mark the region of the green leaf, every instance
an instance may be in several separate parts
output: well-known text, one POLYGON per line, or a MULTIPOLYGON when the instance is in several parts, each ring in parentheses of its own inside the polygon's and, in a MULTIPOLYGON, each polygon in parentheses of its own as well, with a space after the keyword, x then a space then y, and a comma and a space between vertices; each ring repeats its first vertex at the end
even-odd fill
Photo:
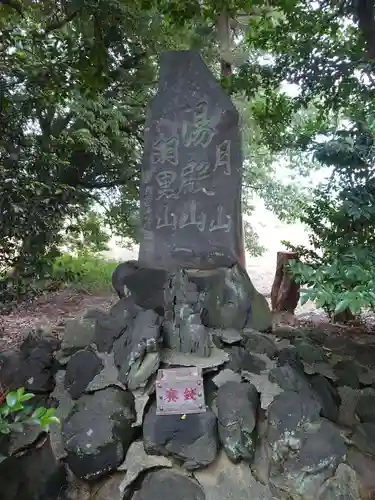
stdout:
POLYGON ((15 407, 15 406, 18 402, 17 392, 9 392, 6 397, 6 401, 7 405, 11 408, 15 407))
POLYGON ((342 312, 350 307, 350 301, 347 299, 342 299, 336 306, 334 312, 334 314, 337 314, 342 312))

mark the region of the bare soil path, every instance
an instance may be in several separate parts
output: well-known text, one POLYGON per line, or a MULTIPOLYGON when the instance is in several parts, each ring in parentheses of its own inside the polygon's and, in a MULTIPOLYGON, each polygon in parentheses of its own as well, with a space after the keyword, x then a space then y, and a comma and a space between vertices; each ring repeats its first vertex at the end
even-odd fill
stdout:
POLYGON ((8 315, 0 315, 0 352, 6 349, 19 345, 30 330, 36 328, 42 328, 48 330, 52 330, 60 325, 68 319, 82 317, 88 309, 98 308, 106 310, 117 301, 117 295, 110 293, 103 293, 91 294, 84 292, 80 292, 67 288, 58 292, 50 293, 38 298, 31 302, 20 304, 18 308, 8 315))

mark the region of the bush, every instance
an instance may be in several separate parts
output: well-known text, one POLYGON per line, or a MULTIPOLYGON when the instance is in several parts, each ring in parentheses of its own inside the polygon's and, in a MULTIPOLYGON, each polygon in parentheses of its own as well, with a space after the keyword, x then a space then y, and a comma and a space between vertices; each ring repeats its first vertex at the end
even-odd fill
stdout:
POLYGON ((322 183, 315 191, 311 201, 304 208, 301 220, 310 231, 310 249, 301 249, 288 244, 289 248, 299 252, 301 262, 292 264, 290 268, 293 275, 300 283, 308 287, 302 291, 302 301, 312 300, 332 316, 349 311, 354 315, 360 314, 363 310, 375 308, 375 251, 375 173, 375 151, 372 138, 355 126, 351 131, 337 134, 335 139, 319 145, 316 152, 316 158, 326 166, 333 167, 332 175, 326 183, 322 183))
POLYGON ((364 249, 362 253, 358 248, 352 251, 335 258, 331 258, 329 262, 316 265, 310 265, 294 261, 289 264, 295 280, 300 283, 305 284, 306 288, 301 288, 301 305, 311 300, 319 307, 322 307, 330 316, 337 315, 348 310, 355 316, 367 309, 375 310, 375 256, 364 249))
POLYGON ((81 252, 75 256, 70 254, 66 253, 56 259, 52 271, 52 277, 57 280, 74 284, 89 290, 97 290, 106 291, 112 290, 112 273, 120 262, 114 261, 108 261, 97 255, 87 252, 81 252))
MULTIPOLYGON (((15 391, 6 393, 0 391, 0 435, 9 435, 16 432, 23 432, 26 425, 38 425, 42 430, 48 432, 50 423, 60 423, 58 418, 55 416, 56 408, 49 408, 39 407, 35 409, 31 406, 25 404, 33 398, 35 394, 29 393, 25 393, 25 389, 22 387, 15 391)), ((0 454, 0 462, 8 457, 0 454)))

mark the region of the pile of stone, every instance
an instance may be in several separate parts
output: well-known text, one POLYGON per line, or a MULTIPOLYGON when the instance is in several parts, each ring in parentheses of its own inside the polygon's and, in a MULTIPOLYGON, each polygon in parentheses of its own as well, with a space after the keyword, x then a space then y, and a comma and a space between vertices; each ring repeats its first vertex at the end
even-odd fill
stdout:
POLYGON ((325 349, 309 342, 304 333, 288 330, 278 337, 271 334, 271 317, 266 300, 255 289, 245 271, 236 265, 207 272, 182 270, 172 273, 135 268, 126 283, 128 292, 109 312, 90 311, 84 319, 67 321, 62 343, 41 334, 31 334, 19 350, 0 354, 0 383, 9 388, 23 387, 35 393, 37 405, 56 407, 62 426, 53 426, 49 436, 31 427, 0 442, 0 454, 11 456, 0 464, 0 499, 5 500, 72 500, 76 499, 105 500, 183 500, 192 498, 201 500, 254 499, 344 500, 371 499, 375 491, 374 444, 374 389, 358 387, 351 420, 335 377, 323 376, 325 349), (158 415, 156 411, 155 385, 157 370, 189 366, 201 368, 203 376, 206 411, 188 415, 158 415))

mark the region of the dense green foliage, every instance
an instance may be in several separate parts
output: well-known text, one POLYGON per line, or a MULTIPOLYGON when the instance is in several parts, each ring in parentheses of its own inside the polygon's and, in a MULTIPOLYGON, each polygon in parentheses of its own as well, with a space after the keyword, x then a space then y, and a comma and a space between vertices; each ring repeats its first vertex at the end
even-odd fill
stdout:
MULTIPOLYGON (((370 290, 370 279, 358 256, 368 252, 369 263, 373 230, 372 225, 373 169, 372 136, 375 95, 375 13, 374 1, 288 0, 135 0, 80 0, 52 2, 48 0, 13 0, 0 3, 0 160, 0 272, 11 273, 12 281, 23 295, 25 277, 32 276, 34 281, 56 273, 56 259, 63 243, 76 253, 103 250, 109 242, 104 226, 115 236, 135 238, 138 221, 140 164, 146 106, 155 91, 158 71, 157 56, 164 49, 197 47, 236 103, 243 119, 245 169, 244 182, 244 211, 251 214, 253 194, 261 197, 269 208, 287 222, 299 217, 311 228, 314 254, 307 262, 320 274, 310 274, 305 280, 318 290, 335 280, 327 308, 343 307, 344 293, 359 293, 358 284, 370 290), (318 187, 314 193, 302 188, 302 183, 280 181, 276 175, 280 163, 303 175, 327 165, 335 172, 329 183, 318 187), (345 280, 349 249, 363 271, 360 283, 345 280), (283 90, 285 82, 299 87, 293 96, 283 90), (230 27, 228 38, 221 30, 223 18, 230 27), (100 204, 102 216, 95 213, 100 204)), ((250 227, 248 235, 253 254, 260 251, 250 227)), ((6 279, 3 289, 10 290, 6 279)), ((368 296, 364 301, 373 306, 368 296)))

